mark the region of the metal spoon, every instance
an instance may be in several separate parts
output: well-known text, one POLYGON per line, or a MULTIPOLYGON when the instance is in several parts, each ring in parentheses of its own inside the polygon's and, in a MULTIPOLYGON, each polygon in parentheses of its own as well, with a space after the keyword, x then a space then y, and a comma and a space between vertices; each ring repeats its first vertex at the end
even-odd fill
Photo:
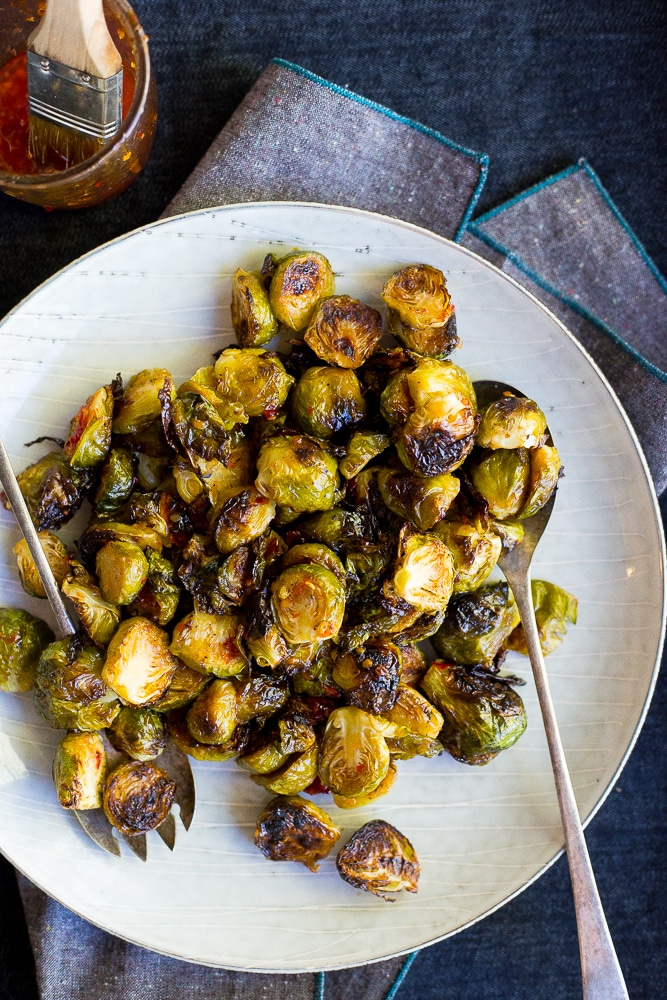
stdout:
MULTIPOLYGON (((555 490, 546 505, 535 514, 522 522, 525 532, 523 540, 499 560, 498 565, 503 572, 512 591, 520 614, 543 718, 565 838, 565 844, 572 884, 579 941, 584 1000, 628 1000, 628 994, 598 892, 559 732, 536 622, 531 590, 530 566, 535 549, 545 529, 554 506, 556 495, 555 490)), ((479 381, 474 383, 480 410, 506 392, 519 396, 525 395, 505 382, 479 381)))
MULTIPOLYGON (((57 622, 58 638, 76 634, 77 629, 68 611, 59 588, 40 542, 38 534, 15 475, 3 442, 0 436, 0 483, 3 487, 37 568, 50 605, 57 622)), ((180 808, 181 819, 186 830, 190 827, 194 810, 194 780, 187 756, 170 743, 163 753, 177 785, 176 801, 180 808)), ((113 834, 113 828, 101 809, 83 811, 71 810, 90 839, 105 851, 115 856, 120 856, 120 848, 113 834)), ((138 834, 130 836, 121 834, 126 843, 141 860, 146 861, 147 857, 146 834, 138 834)), ((156 831, 169 848, 173 851, 175 840, 175 824, 171 813, 156 831)))

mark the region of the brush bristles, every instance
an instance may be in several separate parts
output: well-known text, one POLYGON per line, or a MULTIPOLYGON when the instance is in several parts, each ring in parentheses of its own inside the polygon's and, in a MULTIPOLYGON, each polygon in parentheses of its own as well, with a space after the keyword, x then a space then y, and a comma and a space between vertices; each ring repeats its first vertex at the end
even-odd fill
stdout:
POLYGON ((41 167, 56 166, 58 160, 61 168, 67 169, 88 159, 100 150, 104 144, 101 140, 82 134, 36 116, 30 115, 29 120, 29 150, 33 161, 41 167))

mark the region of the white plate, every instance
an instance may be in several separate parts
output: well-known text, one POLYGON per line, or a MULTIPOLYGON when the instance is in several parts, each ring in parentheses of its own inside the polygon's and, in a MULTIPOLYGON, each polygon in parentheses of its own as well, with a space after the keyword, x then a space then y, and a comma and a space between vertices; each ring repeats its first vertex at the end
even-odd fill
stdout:
MULTIPOLYGON (((255 270, 266 252, 309 246, 325 252, 337 273, 337 289, 380 308, 383 279, 406 262, 425 261, 444 270, 456 305, 462 348, 455 358, 475 379, 493 377, 515 384, 543 405, 566 470, 549 530, 538 550, 535 572, 579 596, 580 620, 548 663, 559 720, 580 810, 588 818, 601 802, 634 742, 650 697, 661 639, 663 610, 662 541, 655 499, 634 434, 599 371, 557 320, 506 276, 462 248, 410 225, 359 211, 317 206, 269 203, 234 206, 180 217, 137 231, 82 258, 29 296, 0 326, 0 426, 17 472, 42 452, 22 445, 41 434, 63 435, 69 419, 89 392, 121 371, 125 377, 147 366, 166 366, 181 381, 233 338, 229 312, 230 276, 238 265, 255 270)), ((198 802, 191 832, 180 831, 174 855, 152 834, 145 866, 128 852, 116 861, 95 848, 54 800, 50 773, 53 748, 60 736, 36 718, 29 695, 0 695, 0 849, 39 886, 83 917, 142 946, 185 959, 237 969, 301 971, 342 967, 407 952, 454 932, 496 908, 545 870, 563 845, 546 744, 527 659, 513 655, 507 666, 529 679, 524 694, 530 725, 518 744, 485 767, 467 767, 447 757, 402 762, 393 791, 367 810, 330 812, 346 836, 372 817, 384 817, 409 836, 422 862, 420 890, 389 905, 342 882, 329 858, 316 875, 297 864, 267 862, 251 844, 256 815, 269 796, 233 764, 194 764, 198 802)), ((9 512, 0 516, 0 604, 25 606, 45 616, 45 602, 29 601, 18 585, 11 548, 19 536, 9 512)))

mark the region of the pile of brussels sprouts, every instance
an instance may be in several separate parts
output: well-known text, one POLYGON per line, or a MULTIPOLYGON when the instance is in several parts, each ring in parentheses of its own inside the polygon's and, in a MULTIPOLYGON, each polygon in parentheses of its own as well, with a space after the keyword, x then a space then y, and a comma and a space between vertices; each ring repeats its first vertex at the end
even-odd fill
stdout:
MULTIPOLYGON (((527 722, 515 679, 498 673, 508 648, 526 652, 517 610, 506 583, 484 584, 501 554, 522 540, 523 521, 547 502, 562 472, 558 452, 547 441, 546 417, 532 400, 506 394, 479 413, 471 379, 447 357, 458 344, 455 314, 442 272, 426 264, 410 265, 389 276, 382 291, 394 347, 380 346, 384 323, 378 311, 346 295, 336 295, 331 265, 320 253, 296 251, 280 259, 268 256, 259 272, 235 272, 231 314, 240 347, 227 347, 180 386, 163 367, 141 371, 124 384, 119 376, 92 394, 74 417, 67 438, 18 477, 57 581, 79 616, 80 633, 54 642, 48 626, 21 610, 0 610, 0 689, 34 690, 37 712, 52 725, 69 731, 57 751, 54 772, 59 800, 66 809, 103 808, 111 824, 128 834, 152 829, 164 820, 174 798, 173 782, 157 766, 169 733, 180 749, 200 761, 232 758, 275 797, 257 822, 256 844, 270 858, 299 860, 313 869, 340 836, 329 816, 300 794, 330 792, 337 806, 356 808, 384 795, 395 780, 397 760, 448 753, 467 764, 482 765, 519 739, 527 722), (88 500, 92 515, 73 552, 54 534, 88 500), (280 329, 293 337, 289 354, 264 349, 280 329), (123 755, 123 763, 108 774, 104 739, 123 755), (430 663, 419 643, 430 638, 439 658, 430 663)), ((340 853, 338 868, 345 879, 379 894, 405 886, 415 892, 419 866, 410 844, 387 823, 365 826, 340 853)), ((576 615, 576 599, 548 582, 536 581, 534 599, 545 654, 553 650, 576 615)), ((32 596, 46 596, 26 544, 15 546, 22 586, 32 596)))

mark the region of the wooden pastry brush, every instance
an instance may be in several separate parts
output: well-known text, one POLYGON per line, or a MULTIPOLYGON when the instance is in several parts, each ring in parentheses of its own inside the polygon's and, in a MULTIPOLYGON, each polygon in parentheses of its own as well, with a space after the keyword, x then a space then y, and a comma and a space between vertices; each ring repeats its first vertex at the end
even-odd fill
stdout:
POLYGON ((41 166, 51 162, 56 154, 69 167, 81 162, 95 153, 114 135, 121 123, 122 77, 122 61, 106 25, 101 0, 49 0, 42 20, 28 41, 27 63, 28 71, 28 97, 31 155, 41 166))

